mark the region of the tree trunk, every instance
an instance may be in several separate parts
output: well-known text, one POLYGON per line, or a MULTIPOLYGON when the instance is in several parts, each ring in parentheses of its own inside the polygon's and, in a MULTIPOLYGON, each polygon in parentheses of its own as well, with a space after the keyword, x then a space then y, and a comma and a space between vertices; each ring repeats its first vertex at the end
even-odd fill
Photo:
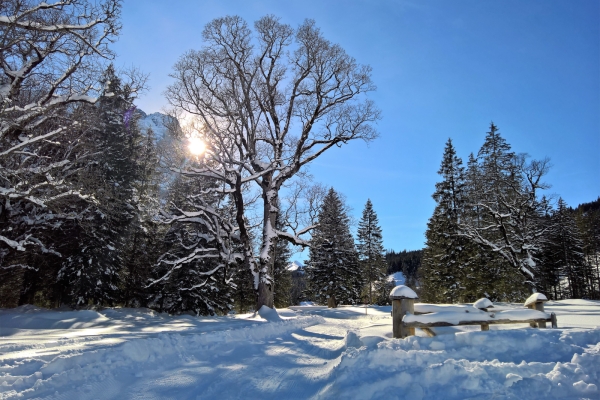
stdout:
POLYGON ((332 296, 328 298, 327 301, 328 304, 327 304, 329 308, 337 308, 337 305, 336 300, 334 296, 332 296))
POLYGON ((257 311, 264 305, 270 308, 274 308, 273 301, 273 294, 272 285, 267 284, 263 282, 259 282, 257 298, 257 311))
POLYGON ((276 246, 277 236, 273 237, 273 233, 276 227, 278 198, 277 196, 278 190, 271 187, 271 183, 272 173, 264 175, 262 183, 263 213, 264 217, 263 222, 262 255, 266 247, 268 255, 266 259, 261 256, 260 262, 259 283, 257 290, 257 301, 256 310, 258 310, 264 305, 273 309, 274 297, 274 284, 273 279, 275 255, 274 252, 276 246))

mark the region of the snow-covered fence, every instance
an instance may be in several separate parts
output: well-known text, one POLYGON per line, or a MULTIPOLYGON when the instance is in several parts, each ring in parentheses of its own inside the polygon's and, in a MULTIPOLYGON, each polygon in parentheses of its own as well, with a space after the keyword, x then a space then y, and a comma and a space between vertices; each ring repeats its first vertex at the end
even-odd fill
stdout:
POLYGON ((400 338, 415 335, 415 328, 420 328, 432 335, 431 327, 471 325, 480 325, 483 332, 489 330, 489 325, 498 324, 528 323, 533 327, 545 328, 548 321, 553 328, 557 327, 556 315, 552 313, 548 314, 544 310, 543 303, 547 301, 544 295, 537 293, 528 298, 524 305, 528 308, 518 308, 494 311, 494 305, 487 299, 480 299, 471 306, 457 305, 414 304, 417 295, 410 288, 401 285, 394 288, 390 294, 392 302, 393 330, 393 338, 400 338))

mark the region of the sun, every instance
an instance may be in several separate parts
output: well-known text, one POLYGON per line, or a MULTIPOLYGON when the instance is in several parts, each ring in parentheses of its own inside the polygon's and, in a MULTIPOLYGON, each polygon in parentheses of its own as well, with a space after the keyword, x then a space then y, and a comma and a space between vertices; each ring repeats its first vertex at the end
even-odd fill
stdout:
POLYGON ((199 155, 203 153, 206 149, 206 146, 204 142, 199 138, 195 137, 190 137, 189 140, 188 148, 190 152, 191 153, 195 155, 199 155))

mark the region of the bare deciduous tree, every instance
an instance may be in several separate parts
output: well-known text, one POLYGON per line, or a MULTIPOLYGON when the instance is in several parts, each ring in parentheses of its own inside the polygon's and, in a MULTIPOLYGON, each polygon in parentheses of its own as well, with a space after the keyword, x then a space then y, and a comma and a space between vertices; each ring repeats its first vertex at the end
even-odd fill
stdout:
POLYGON ((207 144, 206 164, 186 172, 218 179, 226 184, 236 205, 236 217, 246 265, 252 271, 257 292, 257 309, 264 305, 273 307, 273 284, 268 272, 273 261, 273 250, 279 238, 297 245, 307 245, 306 241, 299 237, 306 229, 290 233, 275 229, 281 187, 305 166, 329 149, 357 139, 369 141, 378 136, 372 125, 379 119, 379 112, 371 101, 365 98, 364 94, 375 89, 371 79, 371 68, 359 64, 338 45, 329 42, 311 20, 307 20, 295 30, 272 16, 263 17, 255 23, 254 33, 239 16, 214 19, 203 30, 204 47, 200 50, 186 52, 176 64, 172 76, 176 82, 165 91, 171 105, 198 118, 203 125, 198 134, 207 144), (245 201, 242 189, 247 182, 255 182, 260 189, 263 202, 262 236, 258 260, 254 255, 245 215, 245 201))

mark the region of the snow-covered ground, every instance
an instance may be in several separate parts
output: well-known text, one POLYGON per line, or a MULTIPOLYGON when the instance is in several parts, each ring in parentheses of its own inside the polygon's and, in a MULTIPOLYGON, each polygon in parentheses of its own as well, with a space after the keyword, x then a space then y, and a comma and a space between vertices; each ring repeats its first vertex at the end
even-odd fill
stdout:
POLYGON ((489 332, 479 332, 478 327, 436 328, 437 337, 416 336, 400 340, 391 338, 390 307, 342 307, 338 309, 319 307, 296 307, 273 313, 207 318, 163 315, 144 309, 108 309, 101 311, 49 311, 30 306, 0 311, 0 399, 25 398, 78 399, 191 399, 266 398, 289 399, 322 398, 358 399, 379 398, 439 399, 488 398, 600 398, 600 301, 568 300, 546 303, 546 310, 557 314, 559 329, 532 329, 524 325, 492 325, 489 332))

